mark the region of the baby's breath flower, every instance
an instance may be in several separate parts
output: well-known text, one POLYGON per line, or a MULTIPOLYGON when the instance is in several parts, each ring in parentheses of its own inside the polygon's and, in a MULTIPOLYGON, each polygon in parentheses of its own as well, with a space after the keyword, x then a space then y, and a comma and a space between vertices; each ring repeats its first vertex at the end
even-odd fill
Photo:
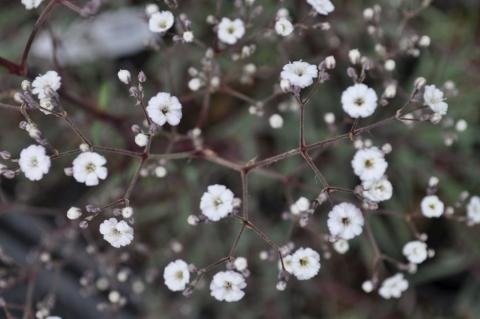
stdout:
POLYGON ((181 291, 185 289, 190 280, 190 274, 188 264, 184 261, 180 259, 171 262, 166 266, 163 274, 165 285, 172 291, 181 291))
POLYGON ((183 40, 187 43, 189 43, 193 41, 194 39, 194 35, 192 31, 185 31, 182 36, 183 40))
POLYGON ((347 240, 339 239, 340 240, 336 240, 333 244, 333 247, 337 253, 341 254, 345 254, 349 249, 349 244, 347 240))
POLYGON ((317 13, 323 15, 327 15, 332 12, 333 12, 335 8, 331 1, 329 0, 307 0, 307 3, 310 4, 317 13))
POLYGON ((24 5, 27 10, 30 10, 38 7, 43 1, 44 0, 22 0, 22 4, 24 5))
POLYGON ((180 102, 177 97, 170 95, 170 93, 163 92, 159 92, 156 96, 152 97, 148 102, 146 109, 148 115, 153 122, 158 125, 163 126, 166 122, 172 126, 176 126, 179 124, 182 117, 182 106, 180 102))
POLYGON ((402 295, 402 293, 408 289, 409 284, 405 279, 403 274, 399 273, 395 275, 385 279, 381 285, 379 291, 379 295, 385 299, 398 298, 402 295))
POLYGON ((82 213, 81 209, 77 207, 72 207, 68 209, 67 214, 67 218, 71 220, 75 220, 81 217, 82 213))
POLYGON ((44 147, 40 145, 31 145, 21 151, 19 161, 20 170, 25 174, 25 177, 32 181, 38 181, 42 179, 44 175, 48 173, 51 165, 50 157, 46 153, 46 151, 44 147))
POLYGON ((133 228, 124 221, 119 221, 115 218, 111 218, 101 223, 99 230, 102 235, 106 241, 110 243, 113 247, 117 248, 128 245, 132 242, 133 238, 133 228))
POLYGON ((422 213, 425 217, 432 218, 436 218, 441 216, 444 212, 444 203, 435 195, 431 195, 424 197, 421 202, 421 209, 422 213))
POLYGON ((377 108, 377 96, 374 90, 370 88, 364 84, 356 84, 346 89, 342 94, 341 101, 343 110, 350 116, 353 118, 363 118, 371 116, 377 108))
POLYGON ((233 271, 222 271, 215 274, 211 282, 210 287, 211 295, 216 299, 220 301, 235 302, 241 300, 245 294, 243 290, 246 286, 245 280, 243 276, 237 272, 233 271))
POLYGON ((363 194, 364 197, 371 201, 376 202, 386 201, 392 197, 393 188, 391 183, 384 177, 378 180, 370 180, 364 181, 362 185, 364 189, 363 194))
POLYGON ((440 90, 434 85, 427 85, 429 86, 425 86, 424 99, 425 104, 428 105, 433 112, 440 115, 445 115, 447 112, 448 108, 448 104, 444 102, 445 98, 444 97, 444 93, 440 90))
POLYGON ((105 158, 101 155, 97 153, 88 151, 80 154, 74 159, 73 164, 73 176, 79 183, 84 183, 88 186, 94 186, 99 184, 99 179, 103 180, 107 178, 108 172, 107 168, 104 166, 107 162, 105 158))
POLYGON ((353 159, 351 163, 355 174, 363 181, 367 181, 380 179, 384 174, 389 164, 384 160, 384 154, 376 147, 371 147, 358 150, 355 154, 353 159))
POLYGON ((411 241, 405 244, 402 251, 404 255, 408 260, 410 262, 415 264, 419 264, 423 262, 427 259, 428 255, 428 251, 427 246, 424 242, 417 240, 413 241, 411 241))
POLYGON ((468 220, 474 224, 476 224, 480 223, 480 197, 478 196, 472 196, 469 201, 466 208, 467 212, 467 216, 468 220))
POLYGON ((61 86, 61 79, 57 72, 53 71, 47 71, 44 75, 40 75, 36 77, 32 83, 32 93, 38 96, 39 99, 45 99, 50 97, 50 91, 57 91, 61 86))
POLYGON ((227 44, 232 45, 234 44, 243 37, 245 33, 245 29, 243 21, 240 19, 231 20, 228 18, 224 17, 218 25, 217 35, 220 41, 227 44))
POLYGON ((277 129, 282 128, 284 123, 283 118, 280 114, 276 113, 274 114, 272 114, 269 118, 269 123, 272 128, 277 129))
POLYGON ((317 252, 312 249, 307 247, 308 248, 300 248, 296 250, 291 259, 291 267, 293 275, 299 280, 307 280, 312 278, 317 275, 321 267, 320 262, 320 256, 317 252))
POLYGON ((119 70, 117 75, 120 81, 125 84, 128 85, 130 84, 131 80, 131 73, 127 70, 119 70))
POLYGON ((349 203, 345 202, 340 204, 335 205, 328 215, 328 219, 327 224, 330 232, 334 237, 346 240, 349 240, 361 234, 363 230, 364 220, 363 216, 361 212, 357 207, 349 203))
POLYGON ((138 146, 143 147, 145 147, 148 143, 148 136, 146 134, 140 133, 135 136, 135 142, 138 146))
POLYGON ((284 37, 288 36, 293 32, 294 28, 291 22, 286 18, 282 17, 277 20, 275 24, 275 29, 276 33, 284 37))
POLYGON ((225 217, 232 212, 233 208, 234 196, 233 192, 223 185, 210 185, 207 190, 202 196, 200 204, 200 208, 203 214, 209 219, 213 221, 217 221, 225 217))
POLYGON ((174 15, 169 11, 162 11, 160 12, 156 12, 151 15, 149 19, 149 28, 151 32, 158 33, 164 33, 170 29, 173 26, 174 22, 174 15))
POLYGON ((284 65, 283 69, 280 75, 281 79, 287 81, 292 86, 301 88, 305 88, 313 84, 314 80, 318 75, 318 71, 316 66, 300 60, 301 61, 295 61, 284 65))
POLYGON ((290 206, 290 210, 293 215, 299 215, 304 212, 305 212, 309 209, 310 205, 310 201, 306 198, 304 197, 300 197, 297 201, 290 206))

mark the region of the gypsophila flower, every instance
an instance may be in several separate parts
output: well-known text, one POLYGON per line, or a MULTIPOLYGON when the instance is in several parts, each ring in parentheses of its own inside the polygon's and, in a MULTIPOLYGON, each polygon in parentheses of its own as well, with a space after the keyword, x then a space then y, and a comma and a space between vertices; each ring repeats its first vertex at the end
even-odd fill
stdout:
POLYGON ((71 220, 75 220, 81 217, 82 213, 81 209, 77 207, 71 207, 67 212, 67 218, 71 220))
POLYGON ((224 17, 218 25, 217 35, 220 41, 224 43, 232 45, 236 43, 240 39, 245 35, 245 29, 243 21, 240 19, 231 20, 228 18, 224 17))
POLYGON ((435 195, 430 195, 424 197, 421 202, 421 211, 424 216, 430 218, 434 218, 439 217, 443 214, 444 210, 444 203, 435 195))
POLYGON ((140 133, 135 136, 135 142, 138 146, 143 147, 145 147, 148 143, 148 136, 146 134, 140 133))
POLYGON ((434 85, 427 85, 428 86, 425 86, 424 96, 423 94, 424 102, 427 106, 428 105, 433 112, 443 116, 447 113, 448 108, 448 104, 445 102, 444 93, 440 90, 434 85))
POLYGON ((317 13, 323 15, 327 15, 332 12, 333 12, 335 8, 333 4, 330 0, 307 0, 307 3, 310 4, 317 13))
POLYGON ((127 70, 119 70, 117 74, 118 77, 121 82, 127 85, 131 82, 131 73, 127 70))
POLYGON ((313 84, 314 78, 317 78, 318 74, 318 71, 316 66, 300 60, 289 63, 284 66, 280 75, 282 81, 286 81, 292 86, 296 87, 303 88, 307 87, 313 84))
POLYGON ((357 207, 350 203, 345 202, 335 205, 328 215, 327 225, 332 236, 345 240, 349 240, 361 234, 363 230, 364 220, 363 216, 361 212, 357 207))
POLYGON ((333 247, 337 253, 341 254, 345 254, 349 249, 349 244, 347 240, 339 239, 340 240, 336 240, 333 244, 333 247))
POLYGON ((363 182, 362 185, 364 190, 362 195, 369 200, 375 202, 379 202, 383 201, 388 200, 392 197, 393 189, 392 184, 384 177, 378 180, 368 180, 363 182))
POLYGON ((40 145, 31 145, 21 151, 19 161, 20 170, 24 173, 25 177, 32 181, 37 181, 42 179, 44 175, 48 173, 51 165, 50 157, 46 153, 46 151, 44 147, 40 145))
POLYGON ((108 174, 108 169, 104 166, 107 162, 106 159, 101 155, 97 153, 88 151, 80 154, 74 159, 73 164, 73 176, 79 183, 84 183, 88 186, 94 186, 99 184, 99 179, 105 180, 108 174))
POLYGON ((236 270, 241 272, 247 269, 248 265, 247 259, 244 257, 237 257, 234 261, 234 266, 236 270))
POLYGON ((148 22, 150 31, 156 33, 164 33, 172 27, 174 23, 174 15, 169 11, 162 11, 160 12, 156 12, 151 15, 148 22))
POLYGON ((427 259, 428 255, 428 251, 427 246, 424 242, 417 240, 413 241, 411 241, 405 244, 402 251, 404 256, 407 258, 410 263, 419 264, 423 262, 427 259))
POLYGON ((44 0, 22 0, 22 4, 24 5, 27 10, 30 10, 38 7, 43 1, 44 0))
POLYGON ((38 96, 39 99, 47 99, 50 95, 50 90, 56 92, 61 86, 61 79, 57 72, 53 71, 47 71, 44 75, 40 75, 36 77, 32 83, 32 93, 38 96))
POLYGON ((373 282, 371 280, 367 280, 362 283, 362 289, 364 292, 369 293, 373 291, 374 287, 373 282))
POLYGON ((102 235, 106 241, 110 243, 113 247, 117 248, 128 245, 132 242, 133 238, 133 228, 124 221, 119 221, 115 218, 111 218, 104 221, 100 224, 99 230, 102 235))
POLYGON ((210 287, 211 295, 216 299, 220 301, 233 302, 239 301, 245 294, 243 290, 246 286, 245 280, 243 276, 237 272, 233 271, 222 271, 215 274, 211 282, 210 287))
POLYGON ((162 127, 166 122, 172 126, 175 126, 179 124, 182 117, 182 106, 180 102, 177 97, 170 95, 170 93, 160 92, 150 99, 146 108, 147 113, 153 122, 162 127))
POLYGON ((468 220, 473 223, 476 224, 480 223, 480 197, 478 196, 472 196, 469 201, 466 208, 468 220))
POLYGON ((201 79, 197 78, 192 78, 188 83, 188 85, 189 89, 193 91, 197 91, 201 87, 203 83, 202 83, 201 79))
POLYGON ((278 129, 283 127, 283 123, 284 123, 283 117, 279 114, 275 113, 276 114, 272 114, 269 118, 269 122, 270 126, 274 129, 278 129))
POLYGON ((286 18, 282 17, 283 18, 278 19, 275 24, 275 29, 276 33, 280 35, 285 37, 290 35, 293 32, 294 28, 292 23, 286 18))
POLYGON ((320 262, 320 256, 317 252, 310 248, 298 248, 292 256, 291 263, 291 267, 293 275, 299 280, 307 280, 312 278, 317 275, 321 267, 320 262))
POLYGON ((165 285, 172 291, 181 291, 185 289, 190 280, 190 274, 188 264, 184 261, 180 259, 171 262, 165 267, 163 275, 165 285))
POLYGON ((145 8, 145 14, 149 17, 153 14, 159 11, 159 8, 157 4, 151 3, 149 4, 147 4, 145 8))
POLYGON ((346 89, 342 94, 341 101, 343 110, 352 118, 363 118, 371 116, 374 112, 377 107, 377 96, 374 90, 370 88, 364 84, 356 84, 346 89))
POLYGON ((398 298, 402 295, 403 292, 407 290, 409 285, 407 280, 405 280, 404 275, 400 273, 398 273, 395 275, 387 278, 383 281, 381 286, 379 290, 379 295, 385 299, 398 298))
POLYGON ((209 219, 213 221, 217 221, 225 217, 233 211, 234 205, 234 196, 233 192, 223 185, 210 185, 207 190, 202 196, 200 203, 200 208, 203 214, 209 219))
POLYGON ((355 154, 351 162, 354 172, 362 181, 378 180, 383 176, 389 164, 384 160, 384 154, 376 147, 371 147, 358 150, 355 154))
POLYGON ((192 31, 185 31, 182 36, 183 40, 187 43, 189 43, 193 41, 194 40, 194 36, 192 31))
POLYGON ((290 210, 293 215, 298 215, 308 210, 310 206, 310 202, 307 198, 303 197, 300 197, 297 201, 290 206, 290 210))

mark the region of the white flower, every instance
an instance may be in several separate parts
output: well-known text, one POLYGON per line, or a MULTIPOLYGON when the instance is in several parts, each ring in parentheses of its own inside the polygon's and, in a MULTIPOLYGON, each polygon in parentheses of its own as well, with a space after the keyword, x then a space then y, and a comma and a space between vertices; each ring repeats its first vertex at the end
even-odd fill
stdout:
POLYGON ((36 8, 44 1, 42 0, 22 0, 22 3, 25 7, 28 10, 36 8))
POLYGON ((88 151, 80 154, 74 159, 73 164, 73 176, 79 183, 84 183, 88 186, 94 186, 99 184, 99 179, 106 179, 108 172, 107 168, 103 166, 107 163, 106 158, 101 155, 97 153, 88 151))
POLYGON ((310 248, 298 248, 292 256, 291 265, 292 272, 295 277, 299 280, 307 280, 312 278, 316 276, 321 267, 320 262, 320 256, 317 252, 310 248))
POLYGON ((192 42, 194 40, 194 36, 192 31, 185 31, 182 36, 184 41, 188 43, 192 42))
POLYGON ((82 214, 82 212, 80 208, 76 207, 71 207, 67 212, 67 218, 71 220, 75 220, 79 218, 82 214))
POLYGON ((383 201, 388 200, 392 197, 393 188, 391 183, 384 177, 378 180, 374 180, 364 181, 362 184, 364 190, 362 195, 369 200, 375 202, 379 202, 383 201))
POLYGON ((173 96, 168 93, 164 92, 160 92, 155 96, 150 99, 146 108, 147 113, 153 122, 162 127, 167 121, 171 126, 175 126, 179 124, 182 117, 182 106, 180 102, 177 97, 173 96))
MULTIPOLYGON (((283 256, 283 264, 285 268, 285 271, 289 273, 289 274, 293 274, 292 261, 292 255, 285 255, 287 256, 283 256)), ((278 262, 278 268, 279 270, 283 270, 282 268, 282 264, 280 260, 278 262)))
POLYGON ((171 291, 181 291, 185 289, 190 280, 190 274, 188 264, 184 261, 180 259, 171 262, 165 267, 163 276, 165 284, 171 291))
POLYGON ((201 79, 199 78, 192 78, 188 83, 188 85, 189 89, 193 91, 197 91, 203 84, 201 79))
POLYGON ((135 137, 135 142, 138 146, 143 147, 147 145, 148 143, 148 137, 147 135, 142 133, 138 133, 135 137))
POLYGON ((417 264, 421 264, 423 262, 427 259, 428 255, 427 245, 423 242, 418 240, 414 240, 416 241, 411 241, 405 244, 402 251, 404 255, 408 260, 411 263, 417 264))
POLYGON ((216 185, 218 184, 209 186, 207 191, 202 195, 200 203, 200 208, 203 214, 209 219, 213 221, 217 221, 225 217, 233 211, 234 205, 234 196, 233 192, 223 185, 216 185))
POLYGON ((149 19, 149 28, 151 32, 159 33, 163 33, 170 29, 173 26, 174 22, 174 15, 169 11, 162 11, 160 12, 156 12, 151 15, 149 19))
POLYGON ((370 88, 364 84, 356 84, 346 89, 342 94, 341 101, 343 110, 352 118, 364 118, 372 115, 377 107, 377 96, 374 90, 370 88))
POLYGON ((467 210, 467 214, 468 220, 476 224, 480 223, 480 197, 478 196, 472 196, 469 201, 466 208, 467 210))
POLYGON ((282 127, 283 127, 284 122, 283 118, 280 114, 276 113, 273 113, 269 118, 269 122, 270 126, 274 129, 278 129, 282 127))
POLYGON ((379 295, 384 298, 387 299, 395 298, 399 298, 403 292, 407 290, 409 285, 407 280, 405 280, 404 275, 400 273, 398 273, 395 275, 385 279, 382 284, 379 290, 379 295))
POLYGON ((32 181, 37 181, 42 179, 44 175, 48 173, 51 163, 50 157, 46 153, 46 151, 44 147, 40 145, 31 145, 21 151, 19 161, 20 170, 24 173, 27 178, 32 181))
POLYGON ((245 29, 243 21, 239 19, 231 20, 228 18, 224 17, 218 25, 217 35, 220 41, 224 43, 232 45, 236 43, 240 39, 245 35, 245 29))
POLYGON ((348 53, 349 59, 352 64, 356 64, 360 62, 361 60, 361 54, 359 50, 357 49, 351 49, 348 53))
POLYGON ((295 86, 300 88, 304 88, 309 86, 313 84, 314 78, 317 78, 318 74, 317 66, 301 61, 295 61, 284 65, 283 69, 280 75, 281 79, 287 81, 291 86, 295 86))
POLYGON ((297 201, 290 206, 290 210, 293 215, 298 215, 308 210, 310 206, 310 202, 307 198, 303 197, 300 197, 297 201))
POLYGON ((61 86, 61 79, 57 72, 53 71, 47 71, 44 75, 40 75, 36 77, 32 83, 32 93, 38 96, 39 99, 47 99, 50 95, 50 90, 56 92, 61 86))
POLYGON ((215 274, 212 280, 210 285, 211 295, 216 299, 220 301, 233 302, 238 301, 243 298, 244 294, 245 294, 243 290, 246 286, 245 278, 240 274, 234 271, 222 271, 215 274))
POLYGON ((364 220, 363 216, 361 212, 357 207, 350 203, 345 202, 335 205, 328 215, 327 225, 332 236, 345 240, 349 240, 361 234, 363 230, 364 220))
POLYGON ((437 89, 435 85, 428 85, 426 86, 425 87, 424 96, 423 96, 425 104, 429 106, 432 111, 440 115, 445 115, 448 109, 448 105, 445 101, 444 94, 441 90, 437 89))
POLYGON ((307 3, 311 5, 315 10, 317 12, 322 15, 327 15, 331 12, 333 12, 335 8, 331 1, 329 0, 307 0, 307 3))
POLYGON ((275 29, 276 33, 280 35, 285 37, 289 35, 293 32, 294 28, 291 22, 286 18, 282 17, 283 18, 278 19, 275 24, 275 29))
POLYGON ((145 8, 145 14, 149 17, 153 14, 159 11, 159 6, 153 3, 149 3, 151 4, 147 4, 145 8))
POLYGON ((444 203, 435 195, 430 195, 424 197, 421 202, 421 208, 422 214, 426 217, 430 218, 439 217, 443 214, 444 210, 444 203))
POLYGON ((119 70, 117 75, 120 81, 125 84, 128 85, 131 81, 131 73, 127 70, 119 70))
POLYGON ((384 160, 384 154, 376 147, 371 147, 358 150, 355 154, 353 158, 351 163, 355 174, 363 181, 367 181, 380 179, 384 174, 389 164, 384 160))
POLYGON ((117 248, 128 245, 132 242, 133 238, 133 228, 124 221, 119 221, 115 218, 111 218, 104 221, 100 224, 99 230, 102 235, 106 241, 110 243, 113 247, 117 248))
POLYGON ((349 249, 349 244, 347 240, 339 239, 340 240, 336 240, 333 244, 333 247, 337 253, 341 254, 345 254, 349 249))
POLYGON ((244 257, 237 257, 234 261, 234 263, 235 269, 239 271, 243 271, 247 269, 248 265, 247 259, 244 257))

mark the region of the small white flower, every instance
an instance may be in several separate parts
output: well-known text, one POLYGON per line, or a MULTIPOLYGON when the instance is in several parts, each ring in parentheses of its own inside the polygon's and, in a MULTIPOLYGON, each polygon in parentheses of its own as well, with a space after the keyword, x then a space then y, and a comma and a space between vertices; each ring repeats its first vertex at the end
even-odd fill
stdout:
POLYGON ((316 12, 322 15, 327 15, 332 12, 333 12, 335 8, 331 1, 329 0, 307 0, 307 3, 311 5, 316 12))
POLYGON ((153 122, 162 127, 167 121, 171 126, 175 126, 179 124, 182 117, 182 106, 180 102, 177 97, 173 96, 168 93, 164 92, 160 92, 155 96, 150 99, 146 108, 147 113, 153 122))
POLYGON ((151 3, 149 4, 147 4, 145 8, 145 14, 149 17, 153 14, 159 11, 159 8, 157 4, 151 3))
POLYGON ((218 25, 217 35, 220 41, 224 43, 232 45, 236 43, 240 39, 245 35, 245 29, 243 21, 239 19, 231 20, 228 18, 224 17, 218 25))
POLYGON ((79 218, 82 214, 82 212, 80 208, 76 207, 71 207, 67 212, 67 218, 71 220, 75 220, 79 218))
POLYGON ((61 79, 57 72, 53 71, 47 71, 44 75, 40 75, 36 77, 32 83, 32 93, 38 96, 39 99, 47 99, 50 95, 50 90, 56 92, 61 86, 61 79))
POLYGON ((140 133, 135 136, 135 142, 138 146, 143 147, 145 147, 148 143, 148 136, 146 134, 140 133))
POLYGON ((278 129, 283 127, 283 123, 284 123, 283 117, 279 114, 275 113, 276 114, 272 114, 269 118, 269 122, 270 126, 274 129, 278 129))
POLYGON ((444 212, 444 203, 435 195, 430 195, 424 197, 421 202, 421 209, 422 213, 425 217, 432 218, 440 217, 444 212))
POLYGON ((364 181, 362 184, 364 190, 362 195, 369 200, 375 202, 379 202, 383 201, 388 200, 392 197, 393 189, 392 185, 385 177, 378 180, 364 181))
POLYGON ((200 203, 200 208, 203 214, 209 219, 213 221, 217 221, 225 217, 233 211, 234 205, 234 196, 233 192, 223 185, 212 185, 208 187, 208 190, 202 196, 200 203))
POLYGON ((363 216, 361 212, 357 207, 350 203, 345 202, 335 205, 328 215, 327 225, 332 236, 345 240, 349 240, 361 234, 363 230, 364 220, 363 216))
POLYGON ((157 166, 154 171, 156 177, 161 178, 165 177, 167 174, 168 173, 167 169, 163 166, 157 166))
POLYGON ((358 64, 361 60, 361 54, 359 50, 357 49, 351 49, 348 54, 350 62, 353 64, 358 64))
POLYGON ((356 84, 346 89, 342 94, 341 101, 343 110, 352 118, 365 118, 371 116, 377 108, 377 96, 374 90, 370 88, 364 84, 356 84))
MULTIPOLYGON (((292 255, 285 255, 287 256, 283 256, 283 262, 285 269, 285 271, 289 273, 289 274, 293 274, 292 263, 292 255)), ((280 260, 278 262, 278 268, 279 270, 283 270, 282 268, 282 264, 280 260)))
POLYGON ((373 291, 374 287, 373 282, 371 280, 367 280, 362 283, 362 289, 364 292, 369 293, 373 291))
POLYGON ((333 244, 333 247, 337 253, 341 254, 345 254, 349 249, 349 244, 347 240, 339 239, 340 240, 336 240, 333 244))
POLYGON ((383 282, 379 290, 379 295, 385 299, 398 298, 402 295, 402 293, 408 289, 409 285, 407 280, 405 280, 404 275, 398 272, 396 275, 386 278, 383 282))
POLYGON ((304 88, 309 86, 313 84, 314 80, 318 75, 318 71, 316 66, 302 61, 295 61, 284 65, 284 66, 280 75, 281 79, 287 81, 291 86, 295 86, 300 88, 304 88))
POLYGON ((134 212, 132 207, 131 206, 127 206, 123 208, 122 208, 121 212, 123 217, 126 218, 131 218, 133 216, 133 212, 134 212))
POLYGON ((158 33, 164 33, 172 27, 174 23, 174 15, 169 11, 163 11, 159 12, 156 12, 151 15, 149 19, 149 28, 151 32, 158 33))
POLYGON ((425 88, 424 94, 423 99, 424 97, 424 103, 429 106, 432 111, 440 115, 445 115, 447 112, 448 108, 448 104, 445 102, 444 93, 440 90, 434 85, 426 85, 425 88))
POLYGON ((304 197, 300 197, 297 201, 290 206, 290 210, 293 215, 298 215, 308 210, 310 206, 310 201, 306 198, 304 197))
POLYGON ((384 154, 376 147, 371 147, 358 150, 355 154, 353 158, 351 163, 355 174, 363 181, 377 180, 382 178, 388 166, 388 164, 384 158, 384 154))
POLYGON ((288 36, 292 33, 294 29, 293 25, 287 18, 283 17, 279 19, 278 19, 275 24, 275 30, 277 34, 282 36, 284 37, 288 36))
POLYGON ((183 40, 187 43, 189 43, 193 41, 194 40, 194 36, 192 31, 185 31, 182 36, 183 40))
POLYGON ((131 73, 127 70, 119 70, 117 75, 120 81, 125 84, 128 85, 131 81, 131 73))
POLYGON ((327 56, 324 61, 325 61, 325 65, 327 69, 334 69, 336 66, 336 60, 334 56, 327 56))
POLYGON ((184 261, 180 259, 171 262, 165 267, 163 276, 165 284, 171 291, 181 291, 185 289, 190 280, 190 274, 188 264, 184 261))
POLYGON ((245 294, 243 290, 246 286, 245 280, 243 276, 237 272, 233 271, 222 271, 215 274, 212 280, 210 285, 211 295, 216 299, 220 301, 233 302, 239 301, 245 294))
POLYGON ((411 241, 405 244, 402 251, 404 256, 407 258, 410 263, 419 264, 420 264, 426 260, 428 256, 428 251, 427 246, 424 242, 417 240, 413 241, 411 241))
POLYGON ((133 228, 124 221, 119 221, 115 218, 111 218, 104 221, 100 225, 99 230, 102 235, 106 241, 110 243, 113 247, 117 248, 128 245, 132 242, 133 238, 133 228))
POLYGON ((202 79, 197 78, 193 78, 188 82, 188 86, 191 91, 197 91, 203 84, 201 80, 202 79))
POLYGON ((468 125, 467 121, 463 119, 461 119, 457 121, 455 125, 455 129, 459 132, 463 132, 467 129, 468 125))
POLYGON ((320 256, 317 252, 310 248, 298 248, 292 256, 291 265, 292 272, 295 277, 299 280, 307 280, 312 278, 317 275, 321 267, 320 262, 320 256))
POLYGON ((22 4, 24 5, 27 10, 30 10, 38 7, 43 1, 44 0, 22 0, 22 4))
POLYGON ((25 174, 26 178, 32 181, 37 181, 42 179, 44 175, 48 173, 51 163, 50 157, 46 153, 46 151, 44 147, 40 145, 31 145, 21 151, 19 161, 20 170, 25 174))
POLYGON ((247 269, 248 265, 247 259, 244 257, 237 257, 234 261, 234 265, 236 270, 241 272, 247 269))
POLYGON ((393 71, 395 69, 396 65, 396 64, 395 60, 391 59, 386 60, 384 66, 387 71, 393 71))
POLYGON ((99 179, 103 180, 107 178, 108 172, 107 168, 104 166, 107 162, 105 158, 101 155, 97 153, 93 152, 83 152, 76 157, 73 162, 73 176, 79 183, 84 183, 88 186, 94 186, 99 184, 99 179))
POLYGON ((472 196, 469 201, 466 208, 467 210, 467 214, 468 220, 475 224, 476 224, 480 223, 480 197, 478 196, 472 196))

